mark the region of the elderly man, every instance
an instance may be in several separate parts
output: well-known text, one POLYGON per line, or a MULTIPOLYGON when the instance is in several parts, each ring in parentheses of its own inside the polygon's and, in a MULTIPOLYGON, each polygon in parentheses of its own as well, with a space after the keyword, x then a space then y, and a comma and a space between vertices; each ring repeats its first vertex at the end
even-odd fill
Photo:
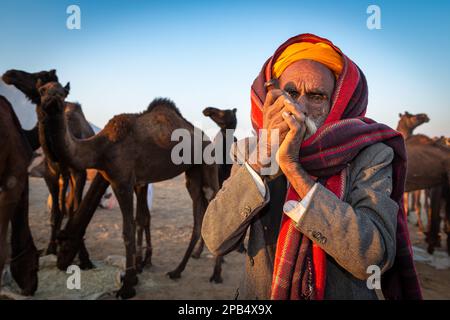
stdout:
POLYGON ((242 159, 242 152, 236 151, 234 156, 244 165, 234 164, 231 176, 210 204, 203 221, 202 232, 206 245, 214 254, 223 255, 235 249, 250 228, 245 274, 245 278, 236 294, 237 298, 252 299, 377 299, 374 283, 366 280, 380 270, 382 291, 386 299, 421 299, 421 294, 414 266, 402 202, 406 163, 404 144, 400 134, 386 126, 364 117, 367 104, 367 86, 364 75, 356 65, 328 40, 309 34, 304 34, 292 38, 279 47, 273 56, 267 60, 260 74, 253 83, 251 95, 252 107, 251 119, 259 138, 253 153, 258 161, 249 161, 252 157, 242 159), (265 170, 275 155, 279 170, 265 170), (281 143, 276 149, 276 141, 281 143))

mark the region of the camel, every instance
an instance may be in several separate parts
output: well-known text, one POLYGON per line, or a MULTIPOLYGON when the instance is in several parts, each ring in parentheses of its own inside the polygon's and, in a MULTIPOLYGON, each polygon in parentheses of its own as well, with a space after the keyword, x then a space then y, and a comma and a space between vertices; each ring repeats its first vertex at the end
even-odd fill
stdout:
MULTIPOLYGON (((56 254, 57 250, 57 245, 56 240, 57 234, 61 228, 62 221, 67 212, 71 215, 78 207, 81 201, 86 180, 86 172, 83 170, 77 170, 62 162, 58 158, 52 151, 49 146, 53 137, 44 133, 42 127, 47 120, 41 110, 40 100, 40 96, 36 87, 38 80, 42 84, 58 80, 55 70, 32 73, 16 70, 9 70, 4 74, 2 78, 4 82, 15 87, 24 93, 29 100, 36 105, 36 109, 38 118, 38 126, 28 134, 31 139, 36 136, 37 130, 40 144, 44 151, 46 161, 45 162, 44 178, 52 198, 51 217, 51 232, 49 244, 45 254, 56 254), (70 206, 67 208, 65 199, 69 182, 71 185, 69 199, 70 206), (63 183, 60 188, 59 179, 62 178, 63 183)), ((67 102, 65 105, 65 115, 68 121, 70 129, 73 135, 78 138, 87 138, 93 136, 94 132, 85 118, 80 105, 76 103, 67 102)), ((88 254, 83 244, 80 251, 80 267, 83 269, 88 269, 93 267, 88 254)))
POLYGON ((436 143, 445 147, 450 148, 450 139, 449 137, 441 136, 440 137, 436 137, 432 139, 436 142, 436 143))
POLYGON ((10 268, 13 277, 21 289, 23 295, 33 295, 37 288, 38 282, 39 255, 34 243, 29 226, 28 213, 28 174, 27 169, 31 159, 32 151, 11 105, 6 98, 0 95, 0 143, 2 147, 0 154, 0 287, 3 270, 7 257, 7 235, 9 222, 12 226, 11 239, 11 253, 10 268))
MULTIPOLYGON (((236 108, 225 110, 209 107, 203 109, 203 113, 206 117, 210 117, 219 127, 220 131, 214 140, 214 144, 220 144, 221 156, 221 161, 218 165, 218 174, 219 188, 221 188, 225 180, 230 176, 231 172, 232 164, 230 156, 229 156, 232 143, 238 140, 233 135, 237 125, 236 111, 238 110, 236 108)), ((220 283, 224 282, 221 276, 222 264, 224 261, 222 256, 217 256, 215 259, 215 263, 213 275, 210 278, 210 282, 220 283)), ((204 242, 202 238, 193 254, 193 258, 199 258, 204 247, 204 242)), ((240 253, 245 252, 245 248, 243 243, 241 243, 237 250, 240 253)))
MULTIPOLYGON (((67 120, 64 116, 64 99, 68 93, 68 87, 64 88, 56 81, 40 87, 42 111, 48 120, 42 127, 43 132, 54 137, 49 147, 60 159, 78 170, 95 169, 99 172, 85 196, 77 213, 68 222, 59 239, 61 246, 58 255, 58 267, 64 269, 70 264, 101 197, 110 183, 119 203, 123 220, 123 232, 126 255, 126 269, 121 288, 117 291, 117 296, 125 299, 133 297, 136 292, 134 288, 138 280, 137 276, 138 268, 143 268, 143 263, 151 263, 152 248, 150 234, 150 214, 147 204, 147 184, 170 179, 184 172, 186 176, 186 186, 193 201, 194 226, 190 242, 184 257, 176 269, 168 273, 170 279, 179 278, 200 236, 203 216, 207 206, 218 190, 217 168, 216 164, 195 164, 192 155, 190 163, 175 164, 172 158, 172 148, 179 143, 171 140, 172 132, 177 129, 183 129, 195 136, 194 125, 185 120, 173 102, 167 99, 155 99, 143 113, 118 115, 111 119, 102 131, 89 139, 78 139, 73 136, 67 126, 67 120), (136 222, 133 218, 133 189, 137 196, 136 222), (144 231, 146 238, 146 257, 142 260, 142 240, 144 231), (137 230, 137 249, 135 236, 137 230)), ((208 146, 211 141, 202 141, 202 150, 208 146)), ((194 141, 190 141, 191 147, 195 146, 194 141)))
MULTIPOLYGON (((427 249, 430 254, 434 253, 434 248, 438 243, 438 239, 440 219, 439 215, 442 202, 441 200, 446 200, 446 211, 447 217, 450 217, 450 187, 450 149, 435 142, 430 138, 424 135, 421 134, 417 135, 410 135, 405 140, 408 157, 408 167, 405 188, 405 192, 408 192, 425 189, 431 189, 431 209, 429 215, 429 225, 427 235, 428 248, 427 249)), ((450 255, 450 230, 447 230, 447 250, 450 255)), ((412 115, 406 114, 407 118, 412 115)))
MULTIPOLYGON (((413 115, 406 111, 404 114, 399 114, 400 119, 397 126, 396 130, 400 132, 405 140, 412 136, 413 132, 416 128, 424 123, 429 122, 429 118, 425 113, 413 115)), ((421 190, 417 190, 407 193, 405 191, 404 200, 406 213, 408 214, 410 210, 409 205, 409 198, 411 198, 412 205, 417 217, 417 224, 421 232, 424 228, 421 217, 421 206, 420 202, 421 190)))
POLYGON ((405 140, 412 136, 413 131, 419 126, 430 121, 429 117, 425 114, 424 113, 418 114, 413 115, 406 111, 405 112, 404 114, 399 114, 400 119, 397 126, 396 130, 400 132, 405 140))
POLYGON ((222 161, 219 167, 219 182, 220 188, 224 181, 230 176, 232 164, 231 159, 229 155, 231 147, 231 144, 238 140, 233 136, 233 141, 228 141, 224 138, 228 137, 227 135, 227 130, 229 130, 229 133, 234 133, 235 128, 236 130, 237 122, 236 113, 237 109, 235 108, 231 110, 222 110, 212 107, 208 107, 203 110, 203 114, 207 117, 209 117, 220 127, 220 131, 216 138, 217 141, 222 144, 222 161))

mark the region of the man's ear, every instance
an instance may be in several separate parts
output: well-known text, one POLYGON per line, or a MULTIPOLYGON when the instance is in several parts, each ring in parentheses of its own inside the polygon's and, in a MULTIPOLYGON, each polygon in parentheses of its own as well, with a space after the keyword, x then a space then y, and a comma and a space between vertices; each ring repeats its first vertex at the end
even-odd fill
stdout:
POLYGON ((70 82, 68 82, 64 88, 66 94, 66 98, 69 94, 70 92, 70 82))

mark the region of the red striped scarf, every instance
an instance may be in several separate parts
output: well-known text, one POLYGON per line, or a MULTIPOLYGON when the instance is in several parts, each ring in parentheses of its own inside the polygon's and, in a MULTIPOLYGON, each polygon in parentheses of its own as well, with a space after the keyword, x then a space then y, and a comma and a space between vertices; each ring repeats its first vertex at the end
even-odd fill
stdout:
MULTIPOLYGON (((403 196, 406 173, 406 150, 401 134, 387 126, 364 117, 368 100, 368 92, 366 80, 361 70, 331 42, 311 34, 303 34, 290 39, 280 46, 272 57, 267 60, 251 88, 251 120, 256 131, 262 128, 262 110, 266 94, 264 83, 272 78, 272 61, 276 61, 285 48, 293 43, 306 41, 312 43, 323 42, 328 44, 341 54, 344 60, 344 68, 337 81, 332 100, 331 110, 324 124, 315 134, 304 141, 301 147, 300 163, 309 174, 315 177, 339 198, 343 199, 346 168, 363 149, 377 142, 383 142, 394 150, 393 169, 393 189, 390 197, 398 203, 396 242, 396 256, 393 266, 382 275, 381 281, 383 294, 386 299, 421 299, 422 295, 412 257, 412 252, 403 205, 403 196)), ((326 253, 317 245, 296 229, 292 220, 283 214, 276 248, 271 299, 323 299, 325 294, 326 272, 326 253)), ((286 200, 301 200, 293 188, 289 187, 286 200)))

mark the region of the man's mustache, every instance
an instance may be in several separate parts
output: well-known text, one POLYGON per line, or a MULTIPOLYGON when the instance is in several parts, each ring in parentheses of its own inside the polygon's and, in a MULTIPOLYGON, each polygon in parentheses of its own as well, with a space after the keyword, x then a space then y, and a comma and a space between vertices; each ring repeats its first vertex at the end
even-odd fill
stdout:
POLYGON ((311 136, 316 133, 318 129, 315 123, 310 117, 306 116, 305 119, 305 123, 304 121, 306 128, 306 135, 307 137, 311 136))

